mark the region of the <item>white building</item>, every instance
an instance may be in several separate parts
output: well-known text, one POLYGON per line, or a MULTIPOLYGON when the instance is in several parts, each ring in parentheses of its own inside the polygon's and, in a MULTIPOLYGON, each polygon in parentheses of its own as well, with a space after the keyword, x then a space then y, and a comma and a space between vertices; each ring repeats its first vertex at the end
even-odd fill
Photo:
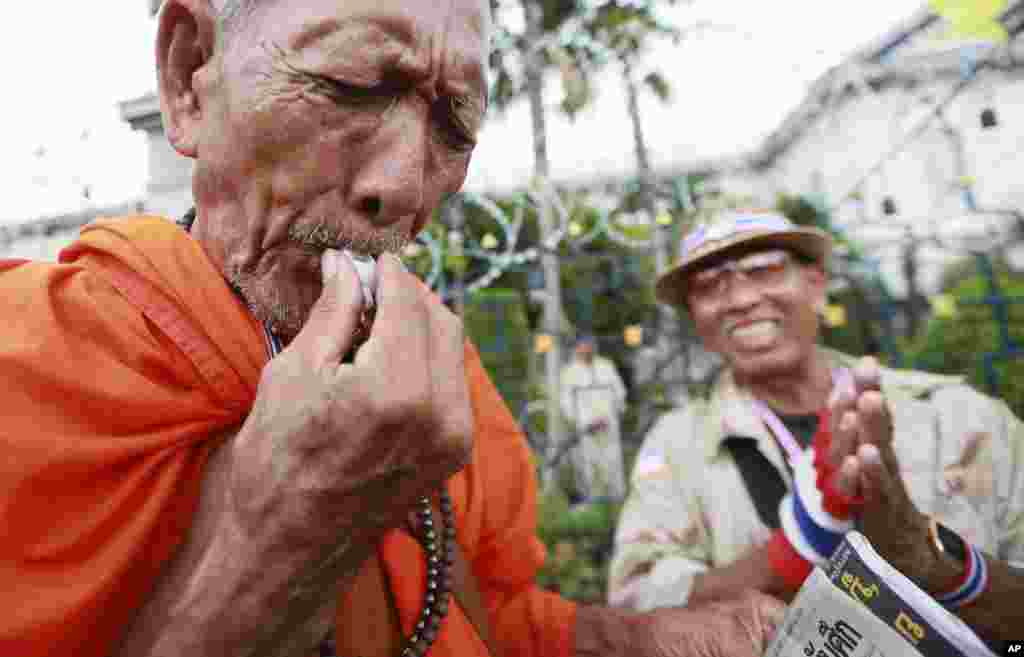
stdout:
POLYGON ((145 207, 148 212, 170 217, 181 217, 192 205, 191 181, 193 161, 178 154, 171 146, 164 133, 158 99, 154 92, 138 98, 120 103, 121 114, 125 121, 135 130, 145 133, 148 152, 149 179, 145 190, 145 207))
MULTIPOLYGON (((901 297, 907 290, 903 259, 908 246, 916 248, 920 291, 935 291, 943 264, 963 249, 1015 242, 1020 233, 1024 191, 1017 178, 1024 162, 1024 43, 990 44, 939 39, 946 22, 924 9, 816 80, 805 99, 756 150, 721 176, 725 191, 751 195, 770 205, 779 192, 816 198, 833 210, 833 222, 880 261, 881 271, 892 292, 901 297)), ((1017 2, 1007 14, 1010 27, 1024 12, 1024 2, 1017 2)), ((1015 248, 1010 258, 1020 258, 1015 248)))
POLYGON ((58 252, 78 237, 80 227, 100 216, 119 216, 143 211, 143 202, 127 202, 116 206, 91 208, 76 212, 11 224, 0 225, 0 259, 13 258, 56 262, 58 252))

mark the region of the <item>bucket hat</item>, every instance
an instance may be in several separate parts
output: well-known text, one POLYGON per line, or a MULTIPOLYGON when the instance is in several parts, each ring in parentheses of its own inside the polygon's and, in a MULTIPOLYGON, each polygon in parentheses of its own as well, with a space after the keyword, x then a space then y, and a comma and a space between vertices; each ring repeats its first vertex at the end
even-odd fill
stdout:
POLYGON ((696 225, 681 239, 678 260, 674 266, 657 278, 655 289, 657 298, 662 302, 674 305, 686 305, 686 286, 690 273, 714 256, 734 248, 758 245, 780 247, 800 253, 827 268, 832 246, 832 240, 828 233, 818 228, 797 226, 781 214, 772 211, 750 210, 728 210, 716 214, 710 221, 696 225))

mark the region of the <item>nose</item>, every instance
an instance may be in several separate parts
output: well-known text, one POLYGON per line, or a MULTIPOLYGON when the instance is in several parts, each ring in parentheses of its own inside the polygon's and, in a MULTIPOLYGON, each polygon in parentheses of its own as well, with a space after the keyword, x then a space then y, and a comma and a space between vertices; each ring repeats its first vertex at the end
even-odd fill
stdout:
POLYGON ((729 311, 744 310, 756 305, 761 300, 761 295, 757 287, 744 277, 739 275, 735 272, 727 272, 725 275, 727 279, 725 289, 722 296, 722 304, 729 311))
POLYGON ((379 227, 385 227, 403 218, 421 213, 424 207, 424 191, 428 154, 428 124, 418 117, 414 108, 406 109, 395 108, 387 124, 381 128, 375 138, 369 140, 356 156, 364 159, 354 165, 357 172, 352 189, 352 202, 357 212, 369 222, 379 227))

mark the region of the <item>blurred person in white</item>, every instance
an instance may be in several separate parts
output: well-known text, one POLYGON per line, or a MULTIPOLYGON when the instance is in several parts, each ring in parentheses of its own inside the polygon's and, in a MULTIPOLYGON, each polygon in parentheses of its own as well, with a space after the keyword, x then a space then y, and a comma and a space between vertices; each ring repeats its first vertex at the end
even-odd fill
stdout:
POLYGON ((560 400, 562 412, 574 429, 576 443, 571 452, 577 490, 584 500, 607 499, 622 500, 626 490, 620 431, 620 416, 625 411, 626 390, 613 362, 597 353, 596 339, 591 335, 583 333, 577 340, 571 361, 562 370, 560 381, 560 400))
POLYGON ((613 604, 639 609, 701 605, 751 588, 789 600, 815 563, 823 563, 848 529, 857 526, 888 561, 989 640, 1019 638, 1024 612, 1024 572, 1019 569, 1024 557, 1024 426, 1003 403, 974 391, 959 378, 882 367, 872 358, 857 359, 819 346, 820 313, 825 305, 831 240, 823 230, 796 226, 773 211, 722 211, 684 236, 678 264, 658 278, 657 297, 688 312, 705 346, 723 357, 727 365, 706 394, 661 417, 644 441, 632 474, 631 490, 619 521, 608 596, 613 604))

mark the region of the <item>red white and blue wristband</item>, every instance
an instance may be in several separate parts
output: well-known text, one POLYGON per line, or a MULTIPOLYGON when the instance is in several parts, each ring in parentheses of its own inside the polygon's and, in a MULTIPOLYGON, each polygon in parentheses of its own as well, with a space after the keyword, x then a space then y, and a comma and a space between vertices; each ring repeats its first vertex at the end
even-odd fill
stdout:
POLYGON ((848 531, 853 528, 852 518, 839 518, 824 509, 822 492, 817 488, 817 473, 814 466, 814 448, 809 448, 792 460, 793 474, 793 491, 784 497, 780 506, 780 525, 795 550, 812 564, 821 565, 827 562, 848 531))
POLYGON ((767 546, 767 553, 769 566, 782 580, 787 590, 795 592, 800 589, 802 585, 813 569, 813 565, 796 550, 782 528, 774 530, 767 546))
MULTIPOLYGON (((967 543, 965 570, 958 586, 951 591, 933 596, 937 601, 949 610, 954 610, 962 608, 976 601, 984 592, 987 588, 989 579, 988 566, 983 554, 976 546, 967 543)), ((932 520, 931 530, 934 534, 936 521, 932 520)))

